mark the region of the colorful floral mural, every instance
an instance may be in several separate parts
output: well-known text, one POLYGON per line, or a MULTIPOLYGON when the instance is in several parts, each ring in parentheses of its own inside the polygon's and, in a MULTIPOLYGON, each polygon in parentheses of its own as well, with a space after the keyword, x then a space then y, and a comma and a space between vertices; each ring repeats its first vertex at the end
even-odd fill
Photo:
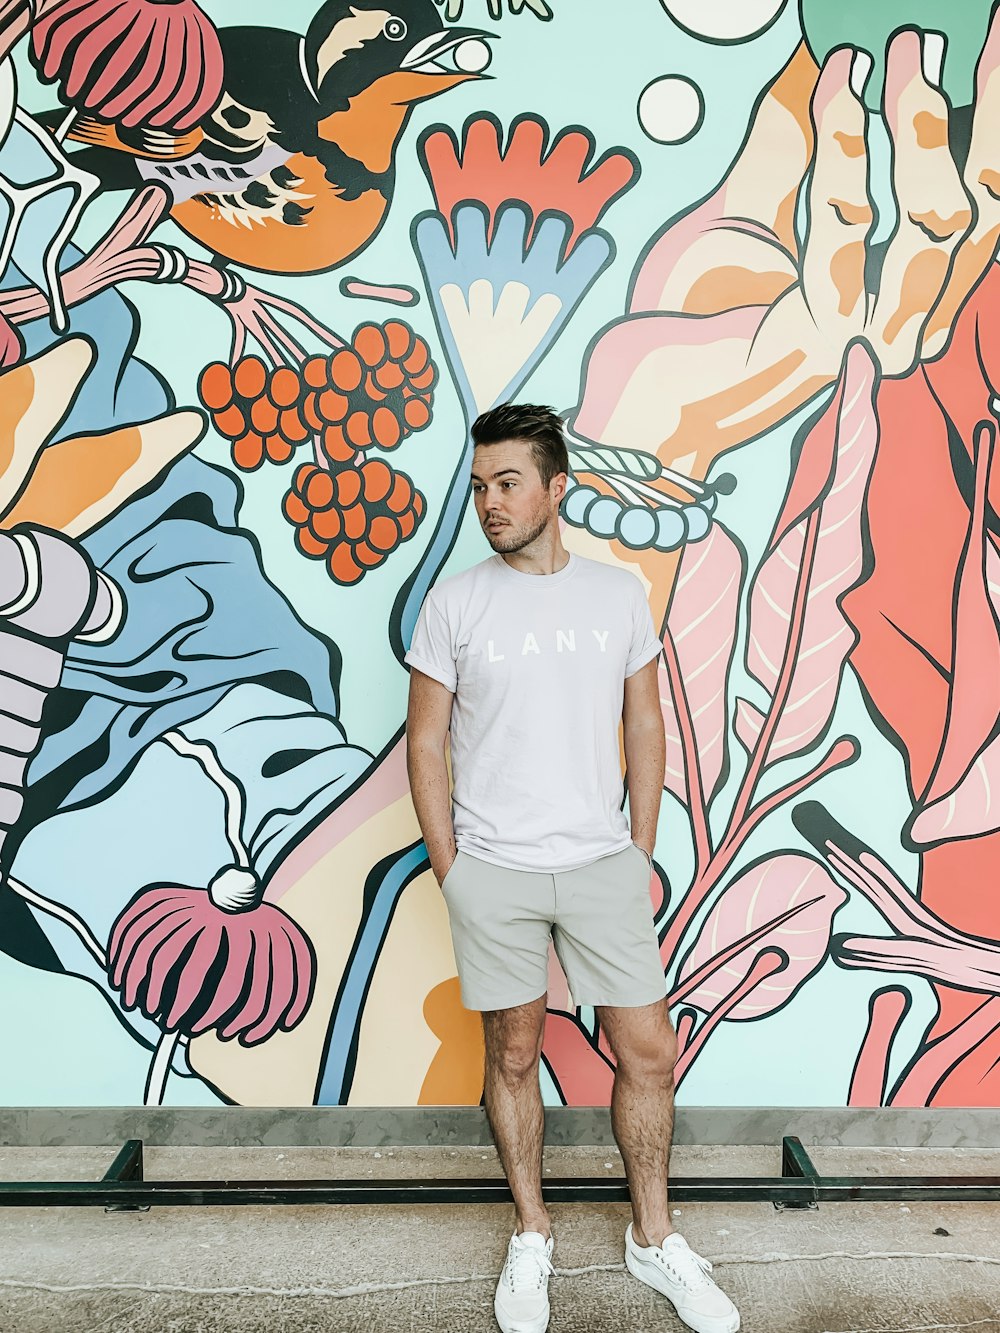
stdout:
MULTIPOLYGON (((265 7, 154 0, 0 0, 0 1100, 6 1104, 478 1104, 483 1089, 480 1022, 461 1006, 446 920, 406 788, 404 652, 427 589, 489 553, 469 506, 470 421, 508 397, 553 403, 567 418, 572 473, 563 511, 565 545, 638 574, 663 637, 660 683, 668 770, 650 890, 679 1041, 679 1097, 696 1105, 998 1106, 1000 1098, 1000 920, 992 888, 1000 847, 1000 481, 994 458, 999 410, 1000 18, 986 0, 942 12, 928 1, 659 0, 623 18, 567 0, 288 0, 279 23, 265 7)), ((593 1011, 576 1004, 553 957, 542 1078, 548 1103, 607 1103, 614 1063, 593 1011)))

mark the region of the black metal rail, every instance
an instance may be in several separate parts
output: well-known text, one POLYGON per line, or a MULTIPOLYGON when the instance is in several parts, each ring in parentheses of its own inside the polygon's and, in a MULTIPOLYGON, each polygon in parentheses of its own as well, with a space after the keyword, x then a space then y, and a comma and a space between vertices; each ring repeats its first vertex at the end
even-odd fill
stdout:
MULTIPOLYGON (((73 1182, 0 1182, 0 1206, 100 1206, 117 1211, 142 1209, 155 1206, 463 1204, 511 1203, 510 1190, 503 1179, 455 1180, 269 1180, 162 1181, 144 1179, 142 1140, 127 1140, 102 1180, 73 1182)), ((823 1202, 870 1201, 943 1202, 947 1201, 1000 1202, 1000 1177, 927 1177, 823 1176, 798 1138, 790 1135, 782 1140, 782 1175, 778 1177, 680 1177, 670 1180, 671 1200, 678 1203, 772 1202, 778 1208, 809 1209, 823 1202)), ((548 1203, 617 1203, 629 1201, 626 1181, 600 1177, 545 1179, 544 1190, 548 1203)))

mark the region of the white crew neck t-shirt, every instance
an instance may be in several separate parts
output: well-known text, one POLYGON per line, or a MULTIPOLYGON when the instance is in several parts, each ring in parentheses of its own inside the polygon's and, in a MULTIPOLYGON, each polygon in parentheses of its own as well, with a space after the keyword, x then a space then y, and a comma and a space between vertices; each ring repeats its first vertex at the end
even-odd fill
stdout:
POLYGON ((566 566, 552 575, 531 575, 512 568, 498 554, 440 583, 427 593, 404 661, 454 692, 451 731, 453 821, 458 849, 488 862, 511 869, 553 872, 573 869, 626 848, 632 839, 624 813, 618 730, 622 715, 625 680, 658 655, 661 649, 641 583, 631 572, 572 554, 566 566))

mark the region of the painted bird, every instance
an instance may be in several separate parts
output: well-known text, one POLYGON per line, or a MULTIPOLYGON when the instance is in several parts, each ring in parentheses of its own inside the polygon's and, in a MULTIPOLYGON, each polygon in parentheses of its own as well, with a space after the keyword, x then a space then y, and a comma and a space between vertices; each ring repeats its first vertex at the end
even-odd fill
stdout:
POLYGON ((394 189, 394 153, 415 105, 483 74, 491 56, 484 32, 442 27, 432 0, 326 0, 311 22, 305 35, 270 27, 233 27, 219 30, 224 62, 224 89, 218 103, 191 131, 170 133, 144 124, 131 128, 85 113, 77 114, 65 137, 90 147, 72 156, 108 189, 135 187, 144 180, 162 182, 173 195, 172 217, 180 227, 222 259, 271 274, 322 272, 356 255, 374 238, 384 221, 394 189))

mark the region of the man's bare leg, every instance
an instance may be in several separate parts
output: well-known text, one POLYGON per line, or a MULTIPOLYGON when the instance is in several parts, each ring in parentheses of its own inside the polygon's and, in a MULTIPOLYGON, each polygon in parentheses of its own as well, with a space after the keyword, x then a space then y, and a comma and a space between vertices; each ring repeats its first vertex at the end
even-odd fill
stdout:
POLYGON ((612 1128, 624 1161, 632 1201, 633 1235, 638 1246, 659 1245, 672 1231, 667 1195, 669 1156, 673 1130, 674 1108, 673 1069, 677 1051, 676 1040, 665 1001, 639 1007, 599 1007, 598 1016, 617 1061, 611 1107, 612 1128))
POLYGON ((509 1009, 482 1013, 485 1041, 485 1107, 500 1159, 514 1198, 518 1232, 531 1231, 550 1236, 550 1218, 542 1197, 541 1181, 544 1119, 539 1080, 539 1066, 547 1001, 544 995, 534 1002, 509 1009))

